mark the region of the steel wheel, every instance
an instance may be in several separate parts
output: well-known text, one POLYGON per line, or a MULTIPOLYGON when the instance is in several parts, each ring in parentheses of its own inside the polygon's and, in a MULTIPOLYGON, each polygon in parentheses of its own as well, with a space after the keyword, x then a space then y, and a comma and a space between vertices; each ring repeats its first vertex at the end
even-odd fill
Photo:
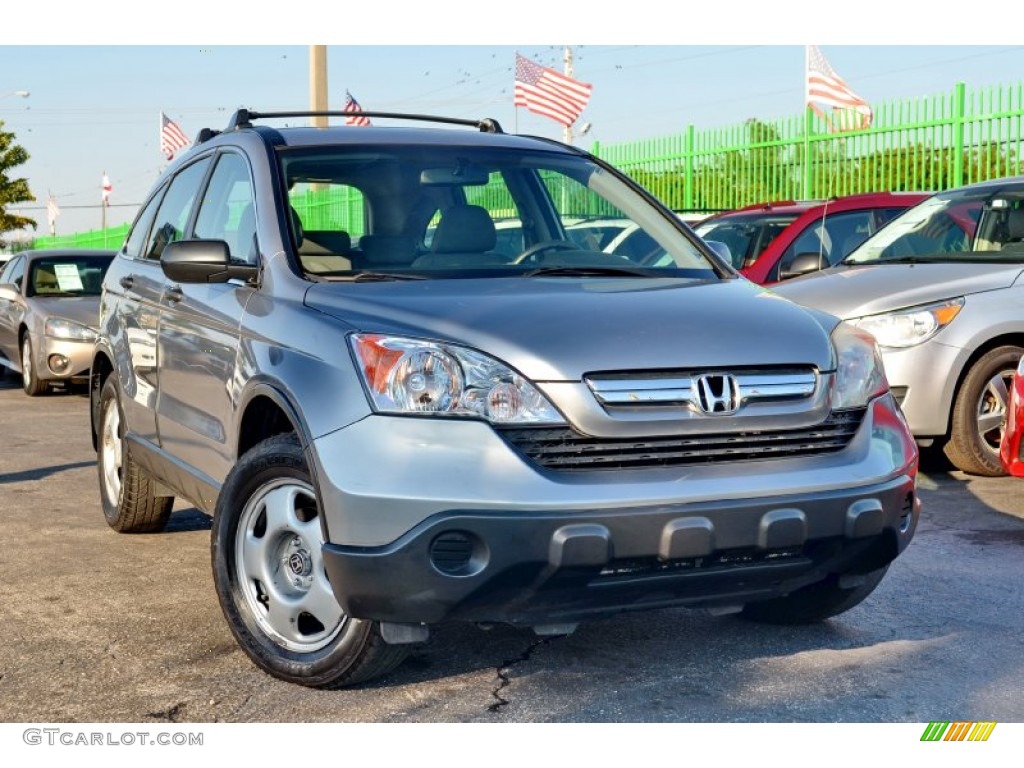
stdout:
POLYGON ((314 491, 309 484, 294 478, 281 478, 261 486, 247 502, 240 516, 235 543, 236 577, 248 609, 263 632, 276 643, 289 650, 301 653, 315 652, 329 645, 342 629, 347 619, 328 583, 321 556, 322 535, 314 491))
POLYGON ((121 499, 123 457, 122 452, 122 440, 120 432, 120 415, 116 400, 108 400, 102 416, 99 450, 101 454, 101 477, 107 497, 115 504, 121 499))

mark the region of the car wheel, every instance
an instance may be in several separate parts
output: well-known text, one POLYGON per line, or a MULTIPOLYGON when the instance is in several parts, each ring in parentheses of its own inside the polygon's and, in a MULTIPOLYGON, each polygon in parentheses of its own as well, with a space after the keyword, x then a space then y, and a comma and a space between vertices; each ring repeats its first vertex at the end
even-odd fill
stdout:
POLYGON ((1008 345, 995 348, 979 358, 969 370, 959 390, 952 413, 950 438, 944 449, 949 460, 959 469, 967 473, 985 476, 1000 476, 1005 474, 999 458, 1000 441, 1005 427, 1007 403, 1014 373, 1024 351, 1021 347, 1008 345))
POLYGON ((99 416, 98 456, 97 463, 101 501, 107 523, 114 529, 123 533, 158 532, 165 527, 173 507, 174 497, 155 495, 153 482, 146 472, 134 460, 128 443, 124 438, 126 426, 114 376, 108 376, 101 391, 98 411, 99 416))
POLYGON ((874 591, 888 570, 886 566, 868 573, 857 585, 849 587, 840 586, 840 576, 832 575, 823 580, 797 590, 786 596, 747 604, 742 611, 743 618, 763 623, 789 625, 817 623, 840 614, 858 605, 874 591))
POLYGON ((381 675, 396 667, 408 654, 408 646, 385 644, 377 622, 350 618, 339 605, 325 570, 320 549, 324 541, 316 494, 300 442, 294 434, 269 437, 244 454, 230 472, 219 494, 214 517, 211 551, 215 585, 222 610, 239 645, 260 668, 280 679, 316 688, 338 688, 359 683, 381 675))
POLYGON ((45 393, 49 388, 48 384, 38 377, 33 361, 34 357, 30 335, 26 332, 23 337, 21 345, 22 384, 25 393, 30 396, 38 396, 45 393))

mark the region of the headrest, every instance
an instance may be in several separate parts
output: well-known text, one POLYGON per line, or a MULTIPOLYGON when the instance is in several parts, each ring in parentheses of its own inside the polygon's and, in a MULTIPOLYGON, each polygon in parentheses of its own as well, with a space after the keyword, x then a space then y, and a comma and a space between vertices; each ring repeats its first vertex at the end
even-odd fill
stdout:
POLYGON ((479 206, 455 206, 444 210, 431 242, 431 251, 435 253, 486 252, 494 249, 497 240, 495 226, 487 210, 479 206))

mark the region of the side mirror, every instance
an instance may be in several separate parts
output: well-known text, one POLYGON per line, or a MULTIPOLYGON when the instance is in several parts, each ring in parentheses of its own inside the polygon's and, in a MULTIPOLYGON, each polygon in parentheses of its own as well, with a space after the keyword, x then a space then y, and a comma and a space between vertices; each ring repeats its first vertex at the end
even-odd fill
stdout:
POLYGON ((828 264, 819 253, 815 252, 809 253, 800 253, 788 260, 780 266, 779 279, 784 280, 789 279, 824 269, 828 264))
POLYGON ((228 244, 221 240, 188 240, 168 243, 163 250, 161 257, 161 266, 165 275, 172 280, 182 283, 221 283, 233 279, 252 280, 258 275, 258 266, 231 264, 228 244))
POLYGON ((705 241, 707 245, 717 256, 728 264, 735 266, 732 257, 730 247, 725 243, 720 241, 708 240, 705 241))
POLYGON ((15 283, 7 283, 3 284, 0 284, 0 299, 12 301, 16 300, 21 293, 19 286, 15 283))

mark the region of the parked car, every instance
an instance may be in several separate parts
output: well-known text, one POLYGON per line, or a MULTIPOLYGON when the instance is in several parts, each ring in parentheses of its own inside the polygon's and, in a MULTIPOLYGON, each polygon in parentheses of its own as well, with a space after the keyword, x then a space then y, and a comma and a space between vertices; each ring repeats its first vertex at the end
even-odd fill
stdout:
POLYGON ((861 194, 827 200, 805 201, 783 201, 752 205, 707 218, 695 228, 703 239, 723 242, 729 247, 734 267, 750 280, 760 284, 771 284, 836 264, 898 214, 928 197, 927 193, 907 192, 882 192, 861 194))
POLYGON ((145 202, 105 280, 101 329, 92 368, 91 408, 102 509, 110 526, 122 533, 163 529, 177 495, 211 514, 214 586, 231 631, 255 665, 284 680, 321 688, 348 685, 386 673, 441 621, 506 622, 549 635, 570 633, 578 622, 630 610, 693 605, 781 624, 821 621, 864 601, 913 536, 920 509, 915 490, 917 450, 888 388, 873 339, 823 313, 809 311, 744 281, 669 211, 601 159, 547 140, 503 134, 495 121, 442 120, 446 127, 377 126, 318 129, 269 127, 265 116, 241 109, 223 132, 209 131, 167 169, 145 202), (568 231, 579 210, 606 210, 650 235, 669 262, 652 267, 575 242, 568 231), (358 189, 358 242, 292 206, 310 185, 358 189), (515 211, 524 241, 517 254, 498 253, 496 224, 515 211), (133 348, 147 334, 157 365, 140 365, 133 348))
POLYGON ((1022 358, 1015 373, 1008 391, 1008 397, 1006 411, 1006 423, 1000 444, 1000 458, 1003 468, 1006 473, 1015 477, 1024 477, 1024 456, 1022 442, 1024 435, 1024 358, 1022 358))
POLYGON ((990 181, 940 193, 898 217, 836 267, 774 287, 778 295, 833 313, 878 338, 889 380, 915 436, 926 446, 938 442, 954 465, 968 473, 995 476, 1003 473, 999 452, 1011 379, 1024 350, 1024 284, 1024 177, 990 181))
POLYGON ((87 381, 98 324, 99 297, 103 277, 114 255, 113 251, 40 250, 22 252, 6 263, 0 271, 0 365, 20 374, 26 394, 33 396, 45 393, 53 384, 78 379, 87 381))

